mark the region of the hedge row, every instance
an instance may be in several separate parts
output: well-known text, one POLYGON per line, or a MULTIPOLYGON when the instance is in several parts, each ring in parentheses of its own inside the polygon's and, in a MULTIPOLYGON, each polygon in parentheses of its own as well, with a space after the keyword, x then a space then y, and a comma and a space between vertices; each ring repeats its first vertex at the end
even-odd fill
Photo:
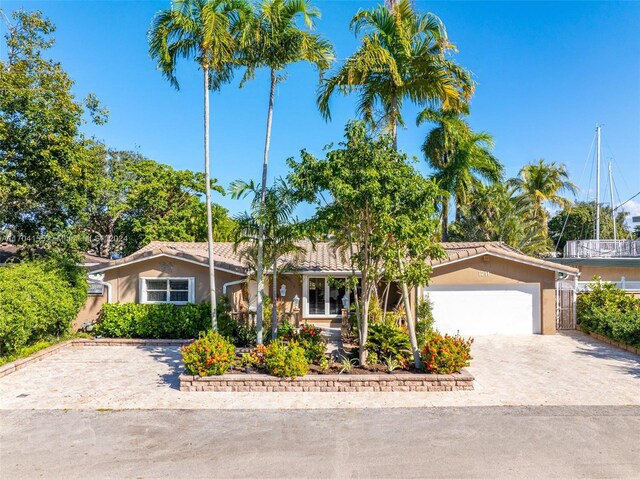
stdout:
MULTIPOLYGON (((94 331, 96 335, 107 337, 122 338, 188 339, 198 338, 201 332, 211 331, 211 322, 210 303, 190 304, 179 306, 171 304, 145 304, 129 303, 121 304, 103 304, 98 323, 94 331)), ((228 306, 224 298, 218 306, 218 333, 240 346, 249 345, 255 341, 255 329, 243 327, 231 318, 228 312, 228 306)))
POLYGON ((640 298, 635 298, 616 288, 614 284, 601 282, 598 277, 591 287, 589 292, 578 295, 578 322, 585 329, 607 337, 617 342, 640 347, 640 298))
POLYGON ((71 325, 86 300, 87 286, 84 273, 76 267, 73 259, 47 259, 9 264, 0 268, 0 356, 10 355, 41 341, 63 336, 70 331, 71 325))

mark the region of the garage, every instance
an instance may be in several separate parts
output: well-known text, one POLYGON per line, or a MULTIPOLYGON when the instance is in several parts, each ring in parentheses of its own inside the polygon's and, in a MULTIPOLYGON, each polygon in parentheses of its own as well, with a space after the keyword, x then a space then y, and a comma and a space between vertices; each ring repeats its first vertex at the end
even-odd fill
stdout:
POLYGON ((447 256, 431 262, 432 273, 429 285, 419 288, 418 299, 431 301, 436 328, 442 333, 457 334, 464 336, 556 334, 556 282, 561 279, 575 278, 578 273, 577 269, 528 256, 500 242, 442 243, 447 256))
POLYGON ((429 288, 424 291, 432 305, 436 328, 442 333, 453 334, 459 333, 473 336, 497 334, 537 334, 541 333, 540 314, 540 284, 523 284, 521 285, 476 285, 442 286, 429 288))

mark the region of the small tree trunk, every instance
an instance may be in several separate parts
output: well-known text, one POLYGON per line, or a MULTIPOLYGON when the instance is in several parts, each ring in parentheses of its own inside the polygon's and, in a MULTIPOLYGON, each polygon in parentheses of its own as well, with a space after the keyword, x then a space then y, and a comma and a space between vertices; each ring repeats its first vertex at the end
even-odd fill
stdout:
POLYGON ((272 68, 267 121, 264 151, 261 190, 259 217, 258 247, 256 275, 257 275, 257 295, 256 310, 257 316, 256 320, 257 338, 257 344, 263 344, 263 323, 262 319, 263 309, 263 293, 264 289, 263 274, 264 238, 264 222, 262 216, 265 201, 269 153, 271 132, 273 111, 276 77, 275 71, 272 68))
POLYGON ((383 318, 386 316, 388 304, 388 297, 389 295, 391 282, 389 280, 386 285, 385 289, 383 293, 383 318))
POLYGON ((277 275, 276 264, 274 261, 273 265, 272 282, 272 307, 271 330, 271 335, 272 341, 277 340, 278 326, 278 319, 277 302, 278 298, 277 293, 277 275))
MULTIPOLYGON (((366 364, 367 359, 367 355, 366 344, 368 336, 368 318, 369 302, 370 298, 366 297, 365 290, 365 286, 363 283, 362 312, 360 320, 359 341, 359 361, 360 365, 366 364)), ((366 287, 368 291, 368 286, 366 286, 366 287)))
MULTIPOLYGON (((413 316, 411 307, 407 283, 403 279, 401 283, 404 304, 407 321, 407 325, 409 330, 410 340, 415 367, 419 370, 422 366, 419 349, 418 348, 416 332, 416 327, 413 316)), ((404 276, 404 262, 400 253, 398 250, 398 257, 399 269, 402 276, 404 276)))
POLYGON ((213 237, 212 214, 211 202, 210 179, 209 152, 209 71, 208 67, 204 67, 204 145, 205 167, 205 194, 206 202, 207 224, 208 254, 209 274, 212 330, 217 332, 216 302, 215 281, 214 259, 213 246, 213 237))

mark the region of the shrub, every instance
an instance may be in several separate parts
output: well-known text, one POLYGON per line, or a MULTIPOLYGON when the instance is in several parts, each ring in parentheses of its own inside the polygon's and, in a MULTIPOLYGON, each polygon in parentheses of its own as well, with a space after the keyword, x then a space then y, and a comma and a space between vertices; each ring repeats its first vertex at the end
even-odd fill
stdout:
POLYGON ((636 346, 640 344, 640 299, 635 298, 618 289, 611 283, 603 283, 597 276, 595 284, 589 286, 590 292, 579 294, 577 308, 579 324, 585 329, 606 336, 615 341, 636 346))
POLYGON ((256 345, 257 339, 257 331, 255 327, 236 323, 235 340, 235 344, 240 347, 251 347, 256 345))
MULTIPOLYGON (((178 305, 169 304, 148 304, 126 303, 124 304, 105 304, 102 308, 99 322, 94 330, 95 333, 106 337, 131 338, 182 339, 197 338, 200 332, 211 330, 210 303, 178 305)), ((231 316, 223 297, 217 308, 218 332, 232 342, 242 346, 250 346, 255 344, 255 328, 238 324, 231 316)))
POLYGON ((292 378, 306 375, 309 369, 309 365, 303 348, 295 342, 285 343, 281 341, 277 341, 272 343, 267 347, 265 361, 265 366, 269 374, 280 377, 288 377, 292 378))
POLYGON ((257 345, 255 349, 250 352, 253 362, 256 367, 265 368, 265 363, 267 348, 263 345, 257 345))
POLYGON ((380 359, 375 351, 368 351, 367 359, 367 363, 371 365, 375 365, 380 364, 380 359))
POLYGON ((428 300, 418 303, 416 318, 417 316, 416 329, 417 344, 419 350, 423 350, 427 342, 434 330, 434 319, 432 311, 432 303, 428 300))
POLYGON ((379 358, 392 358, 398 361, 403 367, 407 364, 407 360, 411 351, 408 333, 404 329, 383 322, 369 326, 369 333, 366 348, 369 353, 374 353, 379 358))
MULTIPOLYGON (((199 337, 200 332, 210 330, 211 324, 210 307, 208 303, 196 304, 189 304, 182 306, 178 306, 170 304, 146 304, 126 303, 124 304, 107 304, 103 305, 99 322, 94 330, 96 334, 108 337, 129 338, 184 339, 199 337)), ((224 319, 218 323, 224 330, 225 326, 224 319)))
POLYGON ((300 329, 298 333, 294 334, 294 338, 305 351, 305 355, 310 363, 319 364, 321 360, 325 357, 326 351, 326 340, 322 335, 322 330, 312 325, 305 324, 300 329))
POLYGON ((464 367, 469 366, 472 358, 470 353, 473 340, 472 338, 467 339, 457 336, 442 335, 434 331, 428 340, 423 351, 423 359, 427 372, 441 374, 451 374, 459 371, 464 367))
POLYGON ((186 370, 189 374, 203 376, 224 374, 235 361, 235 346, 218 333, 210 331, 209 332, 201 334, 199 338, 191 344, 182 348, 182 359, 186 370))
POLYGON ((12 354, 24 348, 42 341, 60 337, 68 333, 73 322, 86 299, 87 285, 84 274, 75 265, 73 259, 61 258, 49 258, 6 265, 0 268, 0 355, 12 354))

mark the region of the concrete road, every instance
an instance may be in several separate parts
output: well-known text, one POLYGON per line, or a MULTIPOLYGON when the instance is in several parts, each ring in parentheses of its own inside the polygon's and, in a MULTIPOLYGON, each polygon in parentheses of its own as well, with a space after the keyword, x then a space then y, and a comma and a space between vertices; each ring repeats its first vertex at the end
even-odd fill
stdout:
POLYGON ((640 478, 640 406, 595 407, 548 407, 487 407, 404 409, 251 411, 206 410, 50 411, 0 410, 0 470, 2 478, 261 478, 357 478, 380 477, 495 478, 640 478))

